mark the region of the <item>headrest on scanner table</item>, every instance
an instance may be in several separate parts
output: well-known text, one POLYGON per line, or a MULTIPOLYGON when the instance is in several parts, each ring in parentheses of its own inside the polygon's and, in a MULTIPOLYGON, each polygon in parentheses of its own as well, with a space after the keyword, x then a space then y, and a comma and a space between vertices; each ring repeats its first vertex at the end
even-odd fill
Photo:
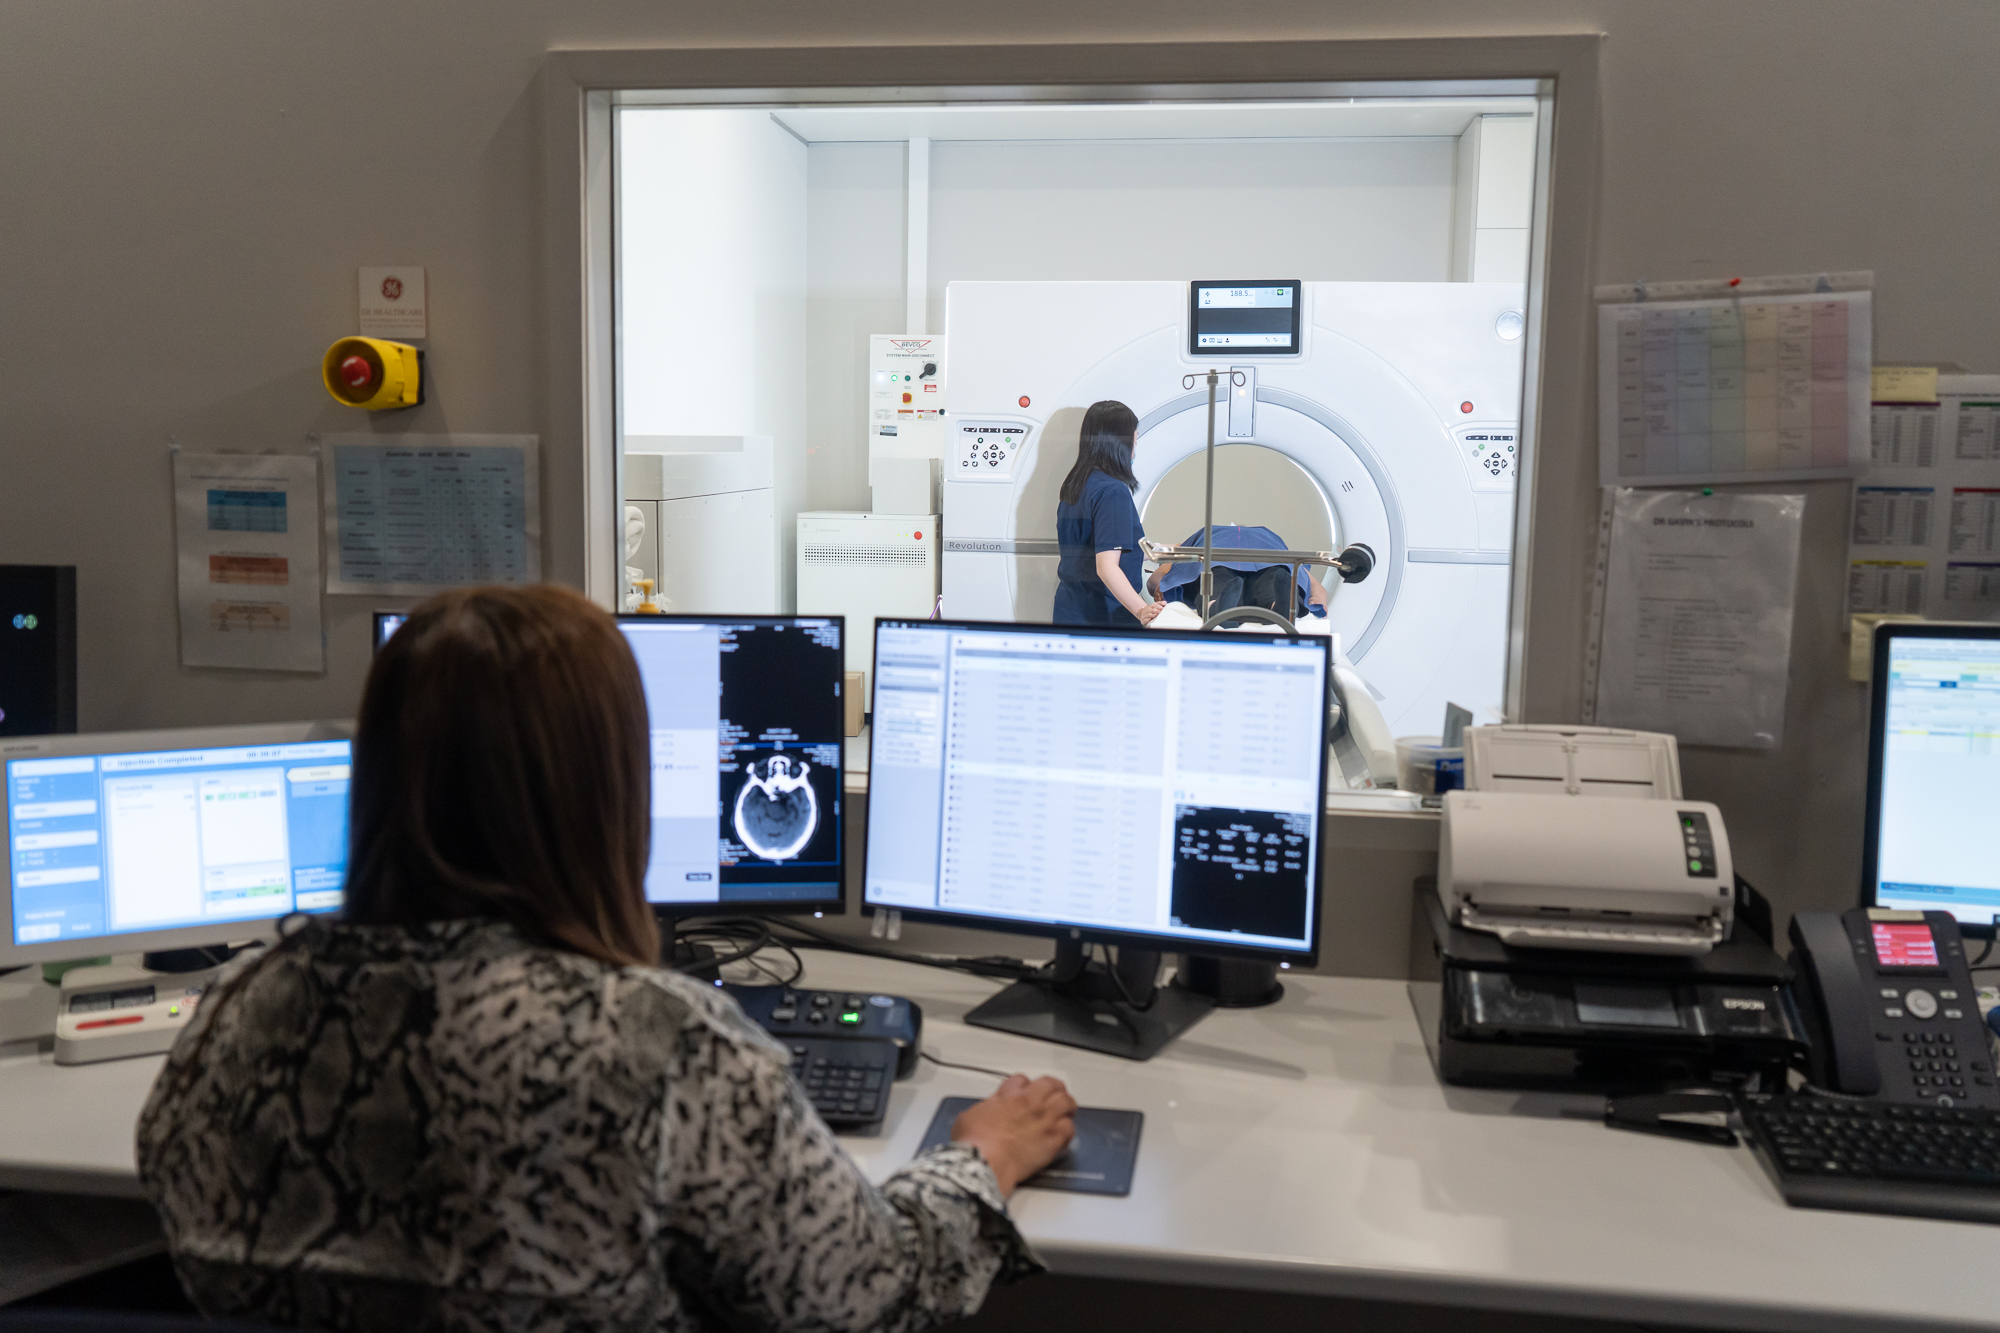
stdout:
POLYGON ((1450 791, 1443 798, 1438 887, 1447 918, 1461 926, 1495 933, 1509 946, 1663 954, 1703 954, 1730 936, 1734 909, 1734 874, 1727 837, 1718 808, 1704 801, 1642 800, 1497 791, 1450 791))

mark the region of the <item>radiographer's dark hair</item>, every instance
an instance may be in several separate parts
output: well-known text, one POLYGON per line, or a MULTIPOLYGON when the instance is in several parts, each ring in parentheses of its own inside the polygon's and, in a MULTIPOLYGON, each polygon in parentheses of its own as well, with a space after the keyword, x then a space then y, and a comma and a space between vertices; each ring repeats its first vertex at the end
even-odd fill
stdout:
POLYGON ((651 834, 648 712, 636 661, 612 617, 580 594, 551 585, 459 589, 435 596, 414 609, 373 661, 364 690, 353 747, 349 865, 342 916, 356 924, 405 926, 468 917, 499 917, 536 942, 614 964, 657 965, 660 936, 642 890, 651 834))
POLYGON ((1136 442, 1137 418, 1130 408, 1117 400, 1103 400, 1092 404, 1085 414, 1081 428, 1076 462, 1061 484, 1060 497, 1064 503, 1075 505, 1081 502, 1089 476, 1094 472, 1102 472, 1136 490, 1137 482, 1131 466, 1136 442))

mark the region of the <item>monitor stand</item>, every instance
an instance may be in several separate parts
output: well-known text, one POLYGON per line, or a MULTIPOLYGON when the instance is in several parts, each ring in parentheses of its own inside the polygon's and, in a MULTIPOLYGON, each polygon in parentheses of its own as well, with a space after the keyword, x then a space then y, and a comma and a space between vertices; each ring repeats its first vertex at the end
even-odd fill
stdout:
POLYGON ((1058 940, 1055 960, 1041 977, 1012 984, 964 1016, 964 1023, 1079 1047, 1134 1060, 1147 1060, 1215 1007, 1215 1001, 1175 985, 1156 986, 1159 953, 1120 948, 1117 962, 1109 967, 1088 961, 1086 941, 1075 937, 1058 940))

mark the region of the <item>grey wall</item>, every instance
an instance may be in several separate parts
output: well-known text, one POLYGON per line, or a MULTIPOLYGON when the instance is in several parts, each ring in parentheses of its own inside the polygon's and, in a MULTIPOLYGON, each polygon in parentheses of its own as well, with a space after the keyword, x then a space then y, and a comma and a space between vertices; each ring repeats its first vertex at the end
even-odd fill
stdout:
MULTIPOLYGON (((781 0, 717 7, 634 0, 440 0, 420 6, 363 0, 335 9, 208 0, 161 7, 140 0, 0 0, 0 559, 80 565, 83 724, 93 729, 348 713, 366 666, 366 600, 329 599, 330 674, 301 680, 179 670, 176 663, 166 446, 301 449, 306 432, 352 426, 316 385, 317 356, 353 323, 355 265, 422 262, 431 268, 433 402, 381 430, 548 431, 536 72, 550 47, 894 43, 908 38, 905 13, 781 0)), ((1603 31, 1603 122, 1595 255, 1598 281, 1871 268, 1878 274, 1876 349, 1882 360, 1951 359, 1975 370, 2000 370, 2000 265, 1993 260, 1992 219, 2000 213, 2000 139, 1991 132, 1990 71, 2000 64, 2000 24, 1987 0, 1885 6, 1870 0, 1516 0, 1285 0, 1219 9, 1200 0, 1109 0, 1085 7, 991 0, 928 9, 921 39, 934 42, 1206 41, 1603 31)), ((1684 765, 1691 794, 1716 800, 1729 816, 1744 872, 1788 906, 1843 901, 1853 890, 1858 839, 1861 699, 1839 676, 1840 487, 1812 487, 1786 747, 1767 755, 1689 752, 1684 765)), ((579 459, 545 458, 546 569, 577 583, 583 566, 579 459)), ((1581 502, 1540 522, 1574 528, 1592 521, 1581 502)), ((1530 670, 1573 677, 1568 645, 1530 670)))

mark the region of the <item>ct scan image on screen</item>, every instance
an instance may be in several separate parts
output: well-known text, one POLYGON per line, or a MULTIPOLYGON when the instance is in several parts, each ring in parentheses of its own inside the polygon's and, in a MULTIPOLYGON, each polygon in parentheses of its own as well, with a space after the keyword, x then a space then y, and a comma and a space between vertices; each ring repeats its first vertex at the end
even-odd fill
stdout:
POLYGON ((843 661, 839 622, 825 619, 761 618, 707 621, 641 616, 620 621, 645 683, 651 732, 653 832, 646 888, 648 901, 664 905, 839 902, 842 889, 840 806, 844 750, 843 661))

